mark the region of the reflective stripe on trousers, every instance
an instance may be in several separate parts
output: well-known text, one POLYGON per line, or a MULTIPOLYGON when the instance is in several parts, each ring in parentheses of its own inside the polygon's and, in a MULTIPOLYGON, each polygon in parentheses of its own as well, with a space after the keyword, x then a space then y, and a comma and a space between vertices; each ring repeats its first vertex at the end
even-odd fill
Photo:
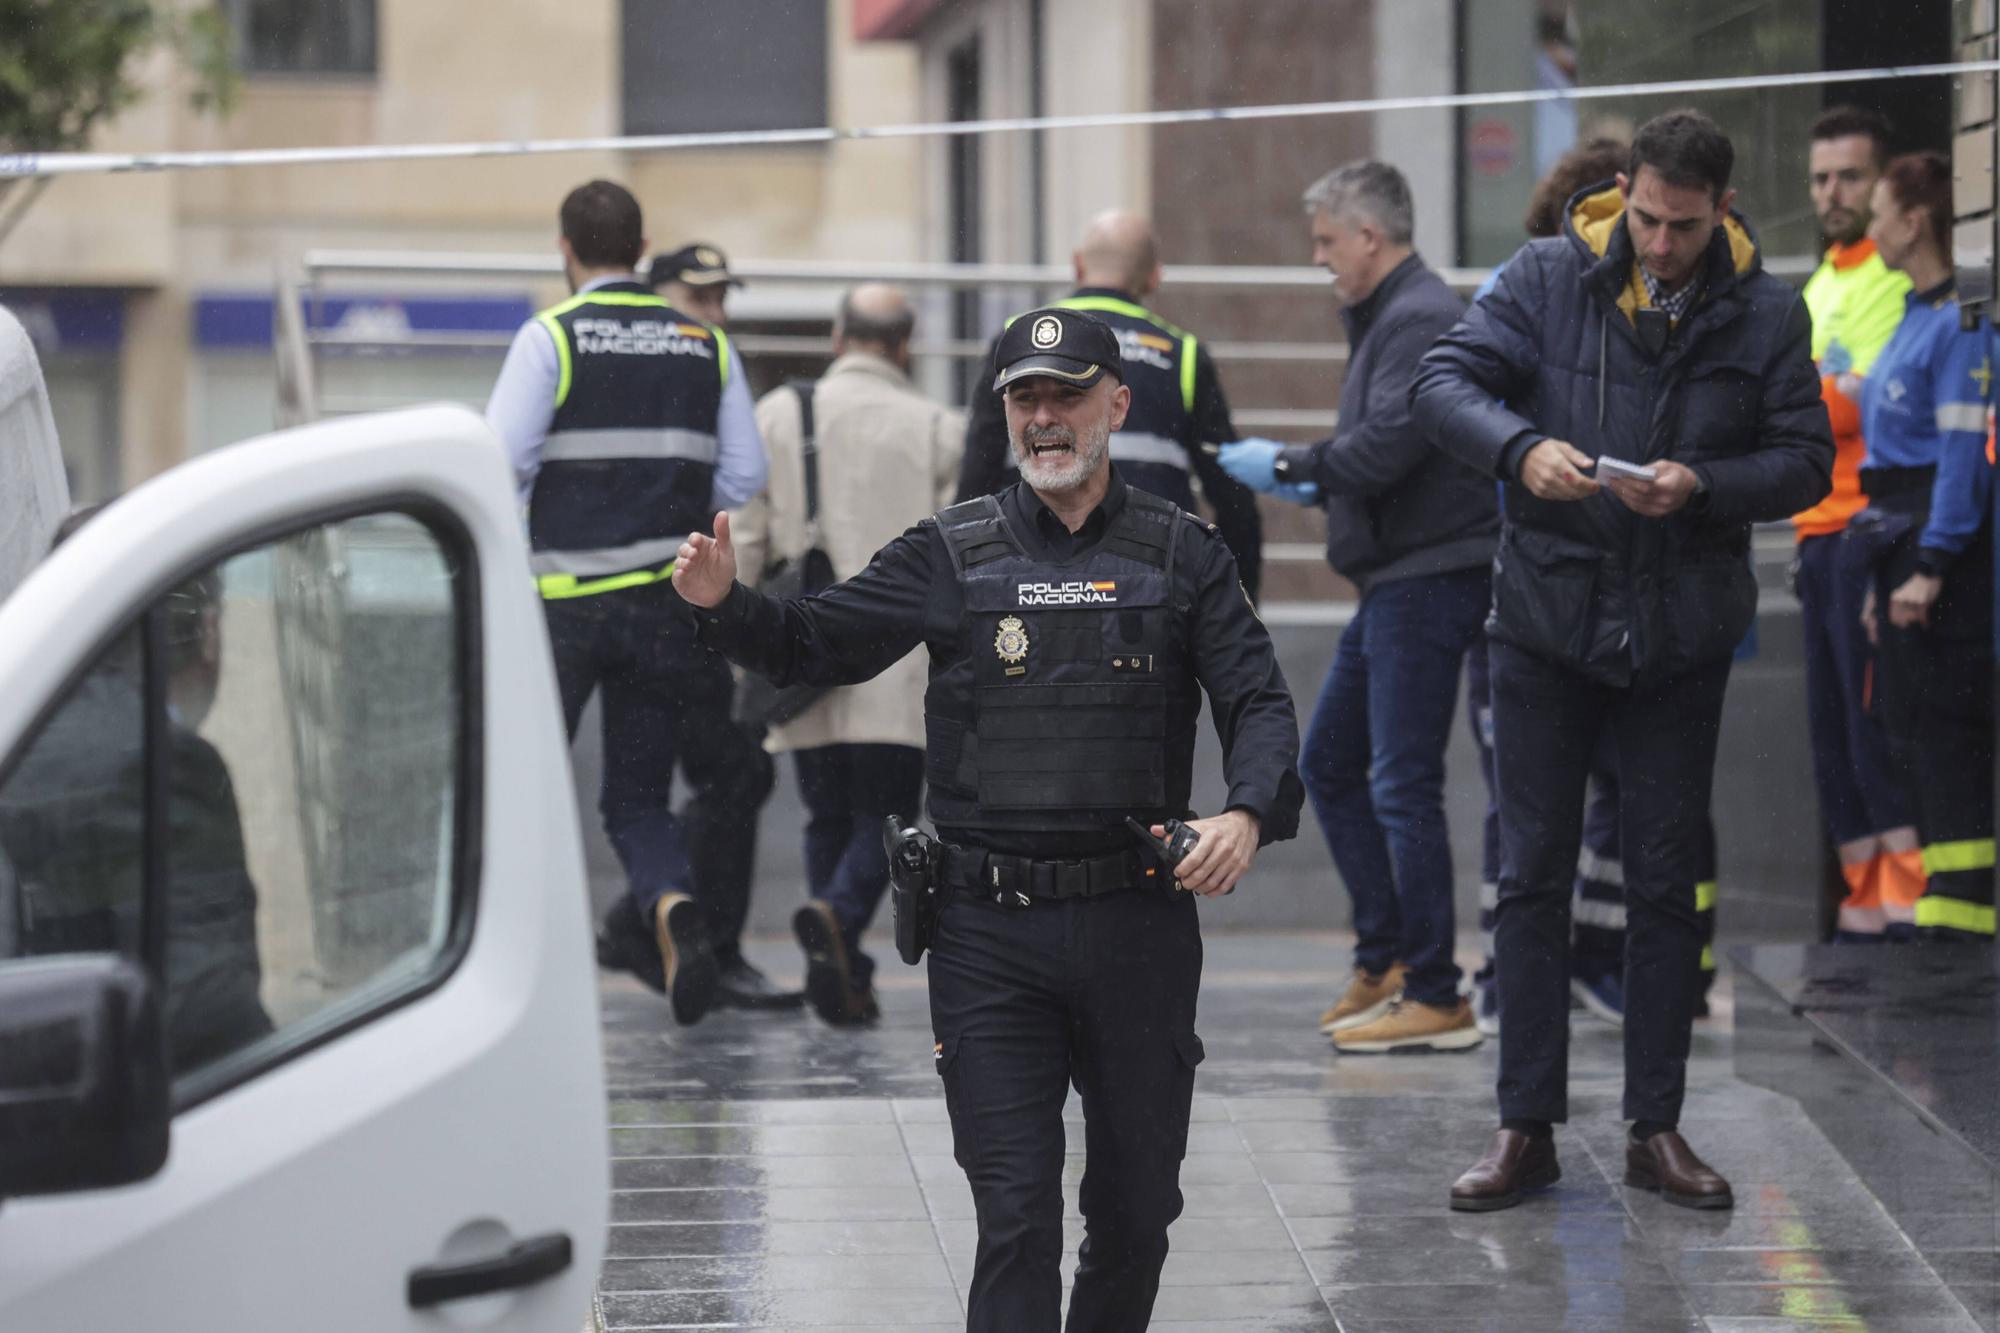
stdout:
POLYGON ((1927 844, 1922 854, 1929 880, 1924 897, 1915 904, 1915 921, 1919 927, 1944 928, 1970 934, 1992 936, 1996 931, 1996 912, 1993 903, 1996 841, 1988 837, 1927 844))

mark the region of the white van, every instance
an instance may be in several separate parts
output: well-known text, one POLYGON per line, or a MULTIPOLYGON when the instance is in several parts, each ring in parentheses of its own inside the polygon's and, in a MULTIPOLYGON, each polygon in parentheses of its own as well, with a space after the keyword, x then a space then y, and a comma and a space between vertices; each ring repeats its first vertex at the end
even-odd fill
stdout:
POLYGON ((508 467, 482 421, 462 408, 430 407, 285 431, 201 457, 133 491, 65 540, 0 607, 0 1329, 382 1333, 451 1327, 572 1332, 585 1321, 608 1222, 608 1140, 583 862, 557 697, 508 467))

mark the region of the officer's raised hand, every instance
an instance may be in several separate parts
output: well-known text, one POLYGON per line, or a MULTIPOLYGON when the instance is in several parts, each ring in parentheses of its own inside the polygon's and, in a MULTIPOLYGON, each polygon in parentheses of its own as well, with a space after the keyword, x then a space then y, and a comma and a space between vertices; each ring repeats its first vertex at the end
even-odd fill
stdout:
POLYGON ((705 608, 716 607, 727 597, 736 579, 737 567, 729 529, 728 513, 716 514, 714 538, 695 532, 679 548, 671 578, 674 588, 684 600, 693 605, 705 608))
MULTIPOLYGON (((1206 896, 1214 896, 1228 892, 1250 868, 1259 844, 1261 826, 1258 818, 1245 810, 1234 809, 1214 817, 1188 821, 1188 827, 1198 833, 1199 841, 1175 869, 1174 875, 1184 889, 1206 896)), ((1156 824, 1151 831, 1155 837, 1164 838, 1167 830, 1156 824)))

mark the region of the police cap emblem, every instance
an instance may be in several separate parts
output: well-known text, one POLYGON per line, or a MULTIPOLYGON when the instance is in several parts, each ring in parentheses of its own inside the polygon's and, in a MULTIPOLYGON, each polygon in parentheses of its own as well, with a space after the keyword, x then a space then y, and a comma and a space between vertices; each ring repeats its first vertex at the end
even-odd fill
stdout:
POLYGON ((698 246, 695 251, 695 257, 698 263, 707 268, 719 268, 723 266, 722 256, 715 249, 705 246, 698 246))
POLYGON ((1004 663, 1011 665, 1021 663, 1025 658, 1029 648, 1029 638, 1024 624, 1018 617, 1008 616, 1000 620, 994 643, 998 658, 1004 663))
POLYGON ((1061 321, 1053 316, 1044 316, 1036 321, 1031 332, 1031 339, 1035 347, 1045 349, 1055 346, 1062 340, 1063 332, 1061 321))

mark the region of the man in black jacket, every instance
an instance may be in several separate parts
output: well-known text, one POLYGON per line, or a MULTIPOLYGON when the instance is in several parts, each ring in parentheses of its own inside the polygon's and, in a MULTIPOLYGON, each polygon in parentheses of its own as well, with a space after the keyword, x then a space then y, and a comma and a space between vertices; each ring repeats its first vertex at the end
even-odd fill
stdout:
POLYGON ((1574 197, 1565 236, 1532 242, 1508 262, 1496 287, 1424 358, 1411 393, 1415 421, 1439 447, 1504 482, 1504 521, 1488 623, 1502 840, 1496 948, 1501 1001, 1500 1130, 1486 1154, 1451 1187, 1451 1207, 1472 1212, 1508 1207, 1558 1178, 1551 1125, 1566 1118, 1568 890, 1578 851, 1582 797, 1593 748, 1603 732, 1620 771, 1627 922, 1624 1116, 1632 1121, 1625 1181, 1691 1208, 1730 1207, 1729 1184, 1697 1158, 1677 1131, 1702 948, 1694 889, 1730 657, 1755 613, 1756 585, 1747 560, 1751 523, 1794 514, 1828 493, 1834 448, 1809 349, 1810 318, 1796 291, 1762 271, 1754 235, 1731 210, 1732 144, 1706 117, 1684 110, 1660 116, 1636 134, 1627 172, 1574 197))
POLYGON ((1464 304, 1412 250, 1412 206, 1407 182, 1393 166, 1366 160, 1341 167, 1306 191, 1316 261, 1332 271, 1351 347, 1335 436, 1313 445, 1288 447, 1257 439, 1225 447, 1222 464, 1248 486, 1327 506, 1327 560, 1361 590, 1361 603, 1344 633, 1304 741, 1301 771, 1332 856, 1352 900, 1357 943, 1353 978, 1319 1021, 1342 1052, 1463 1049, 1482 1040, 1469 1005, 1458 996, 1452 866, 1443 801, 1444 759, 1462 664, 1486 615, 1498 526, 1492 482, 1435 450, 1409 418, 1409 384, 1422 355, 1459 320, 1464 304))

